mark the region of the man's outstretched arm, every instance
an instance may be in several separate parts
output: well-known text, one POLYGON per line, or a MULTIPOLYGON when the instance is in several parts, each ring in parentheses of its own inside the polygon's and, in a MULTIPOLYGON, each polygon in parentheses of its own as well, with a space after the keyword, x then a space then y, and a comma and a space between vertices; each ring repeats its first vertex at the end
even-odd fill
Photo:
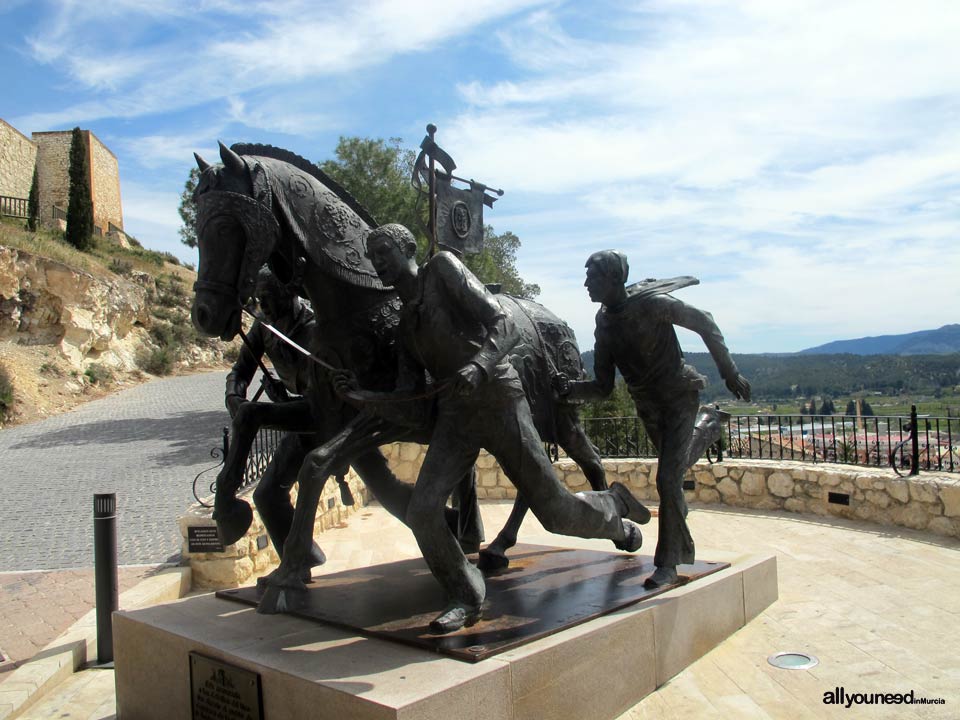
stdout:
POLYGON ((664 319, 674 324, 696 332, 701 336, 730 392, 740 399, 749 400, 751 393, 750 382, 741 375, 726 345, 722 334, 710 313, 696 308, 668 295, 661 295, 656 298, 653 304, 664 319))

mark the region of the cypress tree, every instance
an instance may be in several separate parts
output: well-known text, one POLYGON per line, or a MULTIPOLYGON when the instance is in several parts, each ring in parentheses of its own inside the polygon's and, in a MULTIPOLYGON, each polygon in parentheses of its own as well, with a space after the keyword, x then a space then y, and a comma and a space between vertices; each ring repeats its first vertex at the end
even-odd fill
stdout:
POLYGON ((70 181, 65 240, 84 252, 92 248, 93 218, 92 196, 89 179, 89 168, 84 135, 78 126, 73 129, 70 153, 69 175, 70 181))
POLYGON ((30 231, 35 232, 39 224, 39 213, 40 215, 39 201, 38 170, 36 164, 33 171, 32 181, 28 197, 28 215, 27 226, 30 231))

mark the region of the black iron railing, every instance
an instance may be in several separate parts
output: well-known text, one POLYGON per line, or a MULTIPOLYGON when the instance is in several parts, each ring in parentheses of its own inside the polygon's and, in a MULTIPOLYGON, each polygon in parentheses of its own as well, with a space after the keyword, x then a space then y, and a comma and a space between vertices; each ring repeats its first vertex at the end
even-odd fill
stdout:
POLYGON ((29 218, 29 202, 27 198, 22 198, 0 195, 0 215, 5 216, 25 219, 29 218))
MULTIPOLYGON (((244 470, 241 489, 249 487, 259 482, 275 452, 283 435, 282 431, 270 428, 262 428, 255 438, 251 447, 244 470)), ((198 494, 198 486, 201 477, 222 467, 230 446, 229 429, 225 427, 222 431, 222 444, 210 450, 211 457, 219 461, 216 465, 205 469, 196 475, 193 481, 193 494, 198 503, 205 507, 212 507, 198 494)), ((208 486, 208 495, 216 493, 216 474, 208 486)))
POLYGON ((62 220, 66 221, 67 217, 67 212, 63 209, 56 205, 52 205, 51 216, 53 220, 62 220))
MULTIPOLYGON (((880 467, 892 466, 899 474, 903 471, 915 474, 920 470, 944 472, 960 472, 960 419, 917 415, 915 406, 910 416, 784 415, 730 416, 722 440, 725 455, 731 458, 766 459, 819 463, 836 463, 880 467)), ((583 421, 588 436, 604 457, 655 457, 655 450, 639 418, 591 418, 583 421)))

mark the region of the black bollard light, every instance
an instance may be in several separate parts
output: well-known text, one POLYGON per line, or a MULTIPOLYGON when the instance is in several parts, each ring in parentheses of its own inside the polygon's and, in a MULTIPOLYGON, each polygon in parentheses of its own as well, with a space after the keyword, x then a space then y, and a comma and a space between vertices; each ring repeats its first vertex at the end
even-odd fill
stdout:
POLYGON ((116 518, 116 497, 114 493, 94 495, 94 544, 95 586, 97 639, 97 663, 102 664, 113 662, 112 613, 118 609, 118 584, 116 518))

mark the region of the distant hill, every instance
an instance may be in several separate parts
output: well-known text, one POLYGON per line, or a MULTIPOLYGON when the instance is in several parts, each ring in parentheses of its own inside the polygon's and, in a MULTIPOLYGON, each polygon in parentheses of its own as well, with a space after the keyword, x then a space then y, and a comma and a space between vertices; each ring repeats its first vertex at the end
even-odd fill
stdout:
MULTIPOLYGON (((742 373, 751 381, 755 398, 777 398, 819 395, 837 397, 859 391, 874 391, 890 394, 897 392, 933 394, 938 389, 951 390, 960 383, 960 353, 905 356, 891 355, 867 356, 848 354, 814 355, 734 354, 734 359, 742 373)), ((701 396, 705 402, 730 397, 709 353, 685 353, 686 360, 708 378, 709 384, 701 396)), ((584 365, 591 374, 593 369, 593 350, 583 354, 584 365)))
POLYGON ((928 355, 960 352, 960 324, 949 324, 938 329, 921 331, 906 334, 865 337, 856 339, 835 341, 803 350, 799 354, 809 355, 842 354, 867 355, 928 355))

